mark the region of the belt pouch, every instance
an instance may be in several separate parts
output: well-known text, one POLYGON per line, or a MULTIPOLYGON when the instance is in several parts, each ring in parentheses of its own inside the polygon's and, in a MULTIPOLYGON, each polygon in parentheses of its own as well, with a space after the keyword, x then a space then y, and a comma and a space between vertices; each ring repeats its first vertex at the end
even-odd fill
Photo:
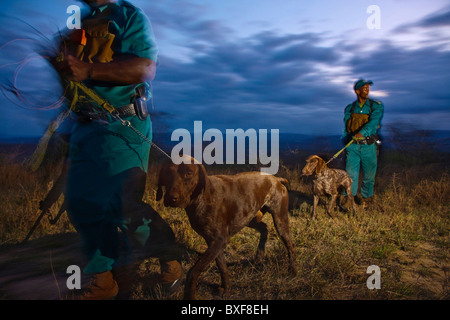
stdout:
POLYGON ((144 85, 143 85, 136 87, 136 94, 135 98, 133 102, 135 112, 138 117, 142 121, 146 119, 148 115, 147 100, 146 89, 144 85))

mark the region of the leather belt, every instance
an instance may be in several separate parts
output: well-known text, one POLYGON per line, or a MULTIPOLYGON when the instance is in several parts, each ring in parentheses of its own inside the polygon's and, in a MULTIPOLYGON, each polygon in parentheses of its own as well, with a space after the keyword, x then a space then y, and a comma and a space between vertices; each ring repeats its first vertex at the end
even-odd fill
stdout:
POLYGON ((363 145, 367 145, 368 143, 369 142, 365 139, 363 140, 353 142, 356 144, 363 145))
MULTIPOLYGON (((108 120, 108 117, 106 117, 110 114, 107 112, 97 112, 81 111, 77 113, 78 117, 78 121, 83 122, 88 122, 96 120, 108 120)), ((119 116, 124 117, 128 117, 137 115, 136 114, 135 109, 133 104, 131 104, 120 107, 114 109, 117 110, 119 116)))

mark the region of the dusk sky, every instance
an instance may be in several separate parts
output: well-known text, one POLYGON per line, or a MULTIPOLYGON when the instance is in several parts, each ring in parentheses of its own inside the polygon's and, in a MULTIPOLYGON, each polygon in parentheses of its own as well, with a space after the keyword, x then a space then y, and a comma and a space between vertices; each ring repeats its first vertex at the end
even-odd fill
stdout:
MULTIPOLYGON (((159 47, 159 58, 156 78, 152 83, 154 98, 152 111, 156 127, 193 129, 194 121, 203 121, 203 129, 279 129, 281 133, 297 133, 317 135, 338 135, 342 133, 344 108, 355 99, 353 83, 360 78, 373 81, 371 97, 383 102, 385 106, 383 129, 399 123, 407 123, 418 129, 450 130, 450 0, 352 0, 320 0, 316 1, 284 0, 156 0, 136 0, 131 2, 145 11, 151 21, 159 47), (380 9, 379 29, 369 27, 374 12, 367 9, 372 5, 380 9)), ((86 9, 82 3, 74 0, 2 0, 0 47, 0 80, 3 85, 16 81, 16 86, 30 103, 22 103, 15 95, 5 91, 0 93, 0 102, 3 120, 0 130, 0 138, 39 137, 43 133, 50 120, 61 110, 47 109, 60 98, 62 91, 56 75, 50 66, 34 52, 46 46, 38 31, 50 39, 66 28, 67 7, 74 4, 86 9)))

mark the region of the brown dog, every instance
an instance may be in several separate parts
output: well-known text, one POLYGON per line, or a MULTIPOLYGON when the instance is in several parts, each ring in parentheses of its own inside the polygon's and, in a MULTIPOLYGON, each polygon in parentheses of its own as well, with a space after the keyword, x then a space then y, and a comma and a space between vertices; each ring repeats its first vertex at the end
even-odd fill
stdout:
POLYGON ((290 269, 295 275, 295 249, 290 237, 288 214, 288 193, 282 182, 287 182, 286 180, 269 175, 264 175, 258 172, 247 172, 234 175, 222 175, 208 176, 203 165, 199 164, 184 164, 176 165, 170 162, 161 167, 156 200, 159 201, 163 196, 163 187, 165 188, 164 201, 165 206, 184 208, 188 216, 192 228, 205 239, 208 249, 198 260, 189 272, 187 276, 184 299, 195 299, 196 286, 200 275, 214 259, 221 275, 221 284, 220 291, 225 295, 229 293, 230 281, 224 254, 224 250, 230 238, 246 226, 256 229, 261 233, 256 259, 262 259, 268 234, 267 226, 261 219, 260 215, 267 212, 271 213, 277 231, 287 249, 290 263, 290 269))
POLYGON ((340 191, 345 190, 352 206, 353 214, 356 214, 356 205, 351 190, 352 180, 346 171, 339 169, 330 169, 322 158, 316 155, 313 155, 307 158, 306 163, 302 171, 302 174, 308 176, 316 172, 316 177, 313 183, 314 202, 313 207, 313 213, 312 218, 314 219, 316 213, 316 209, 319 201, 319 197, 325 195, 331 195, 332 197, 331 201, 328 207, 327 213, 333 218, 332 212, 336 206, 336 201, 340 191))

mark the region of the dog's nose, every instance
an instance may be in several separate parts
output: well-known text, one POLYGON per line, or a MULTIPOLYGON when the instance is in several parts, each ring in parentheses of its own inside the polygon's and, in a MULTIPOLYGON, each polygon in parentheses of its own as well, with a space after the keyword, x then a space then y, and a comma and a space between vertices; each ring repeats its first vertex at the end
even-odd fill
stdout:
POLYGON ((170 199, 172 203, 177 203, 179 199, 179 196, 175 194, 173 196, 172 194, 170 199))

